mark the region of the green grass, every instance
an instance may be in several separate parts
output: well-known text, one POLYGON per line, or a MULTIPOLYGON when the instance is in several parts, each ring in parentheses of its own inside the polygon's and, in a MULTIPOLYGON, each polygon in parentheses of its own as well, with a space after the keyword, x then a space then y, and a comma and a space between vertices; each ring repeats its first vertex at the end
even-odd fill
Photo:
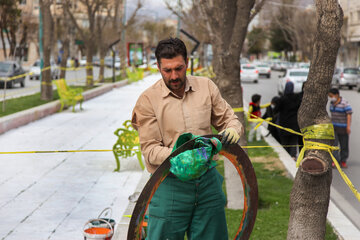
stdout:
MULTIPOLYGON (((115 82, 121 81, 127 79, 125 78, 124 78, 120 75, 122 74, 119 74, 115 76, 115 82)), ((113 82, 113 78, 111 77, 106 77, 108 78, 104 78, 104 82, 107 83, 111 83, 113 82)))
MULTIPOLYGON (((259 194, 259 206, 255 225, 250 239, 263 240, 281 240, 286 239, 289 217, 289 197, 293 182, 292 180, 284 176, 284 172, 282 170, 278 169, 270 171, 266 167, 264 163, 253 163, 257 177, 259 194)), ((238 210, 226 209, 226 215, 229 234, 229 238, 233 240, 238 228, 241 220, 242 210, 238 210)), ((272 148, 266 148, 262 149, 249 149, 249 157, 267 157, 269 156, 276 157, 277 155, 272 148)), ((338 238, 333 231, 331 226, 327 224, 325 240, 335 240, 338 238)), ((223 162, 219 160, 217 168, 220 174, 224 174, 223 162)), ((252 145, 268 145, 263 141, 252 143, 252 145)))
MULTIPOLYGON (((5 108, 5 112, 2 111, 2 100, 0 103, 0 117, 1 117, 15 113, 21 111, 34 107, 51 102, 52 101, 60 99, 56 90, 54 90, 53 93, 53 99, 51 100, 41 100, 40 95, 41 97, 40 93, 38 93, 30 95, 12 99, 6 100, 5 108)), ((70 86, 70 88, 82 88, 83 90, 87 90, 93 88, 91 87, 74 87, 70 86)))

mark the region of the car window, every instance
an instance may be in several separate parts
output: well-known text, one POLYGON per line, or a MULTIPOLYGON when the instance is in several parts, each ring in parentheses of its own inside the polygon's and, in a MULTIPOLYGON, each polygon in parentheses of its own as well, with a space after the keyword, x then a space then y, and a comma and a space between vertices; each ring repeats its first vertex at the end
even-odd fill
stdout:
POLYGON ((40 61, 36 61, 33 65, 35 67, 40 67, 40 61))
POLYGON ((270 66, 267 65, 256 65, 259 67, 264 67, 265 68, 270 66))
POLYGON ((255 69, 255 67, 251 66, 243 66, 242 69, 255 69))
POLYGON ((8 72, 10 68, 11 65, 8 63, 4 63, 0 62, 0 71, 3 72, 8 72))
POLYGON ((293 77, 300 76, 298 77, 304 76, 304 77, 308 76, 308 72, 304 72, 300 71, 297 72, 295 71, 292 72, 291 71, 289 75, 291 76, 295 76, 293 77))
POLYGON ((359 70, 355 68, 346 68, 345 70, 344 68, 344 73, 349 74, 359 74, 359 70))

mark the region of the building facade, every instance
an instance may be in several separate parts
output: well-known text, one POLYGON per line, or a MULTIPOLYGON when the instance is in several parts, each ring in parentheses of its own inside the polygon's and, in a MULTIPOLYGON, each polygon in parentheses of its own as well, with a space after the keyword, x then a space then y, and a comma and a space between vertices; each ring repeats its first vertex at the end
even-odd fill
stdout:
POLYGON ((337 64, 338 67, 348 66, 351 67, 356 67, 360 65, 360 0, 338 0, 343 10, 344 14, 344 19, 342 31, 341 48, 340 46, 337 64))

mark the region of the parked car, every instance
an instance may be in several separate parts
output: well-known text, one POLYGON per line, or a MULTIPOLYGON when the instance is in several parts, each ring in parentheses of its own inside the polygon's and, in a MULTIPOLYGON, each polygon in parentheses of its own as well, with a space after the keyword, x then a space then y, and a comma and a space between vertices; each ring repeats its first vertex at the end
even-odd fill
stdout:
POLYGON ((249 63, 249 60, 246 58, 242 57, 240 60, 240 64, 245 64, 249 63))
POLYGON ((272 77, 271 76, 271 70, 270 65, 264 63, 260 63, 256 65, 257 68, 259 72, 260 77, 261 75, 265 75, 268 78, 272 77))
POLYGON ((332 80, 332 85, 334 85, 338 87, 339 88, 341 88, 345 86, 351 89, 359 84, 359 75, 360 73, 358 68, 352 67, 354 68, 337 68, 334 73, 332 80))
POLYGON ((241 81, 246 82, 250 82, 257 83, 259 78, 259 72, 255 65, 251 64, 242 64, 241 67, 240 73, 241 77, 241 81))
POLYGON ((14 84, 19 83, 20 83, 21 87, 25 87, 25 76, 22 76, 9 81, 7 81, 6 78, 10 78, 21 75, 25 74, 25 72, 23 68, 15 61, 6 61, 4 62, 0 62, 0 83, 2 87, 4 87, 4 83, 6 81, 6 83, 6 87, 8 88, 12 88, 14 84), (5 80, 4 82, 3 78, 5 79, 5 80))
MULTIPOLYGON (((39 80, 40 78, 41 71, 40 64, 40 60, 36 60, 34 64, 30 67, 30 73, 32 73, 29 77, 30 80, 39 80)), ((60 70, 53 60, 50 60, 50 64, 51 68, 50 67, 51 74, 51 78, 54 79, 58 79, 60 75, 60 70)))
MULTIPOLYGON (((105 57, 104 62, 105 66, 111 68, 112 68, 113 61, 113 57, 109 56, 107 57, 105 57)), ((114 65, 115 69, 120 69, 120 59, 119 57, 115 57, 115 61, 114 65)))
POLYGON ((290 69, 286 70, 285 74, 281 76, 280 74, 279 78, 280 76, 278 83, 278 91, 279 95, 283 95, 286 83, 290 81, 294 83, 294 93, 299 93, 302 91, 302 87, 304 83, 307 79, 309 71, 309 69, 303 68, 299 68, 295 69, 290 69))
POLYGON ((82 66, 86 66, 86 57, 82 57, 79 61, 79 65, 82 66))

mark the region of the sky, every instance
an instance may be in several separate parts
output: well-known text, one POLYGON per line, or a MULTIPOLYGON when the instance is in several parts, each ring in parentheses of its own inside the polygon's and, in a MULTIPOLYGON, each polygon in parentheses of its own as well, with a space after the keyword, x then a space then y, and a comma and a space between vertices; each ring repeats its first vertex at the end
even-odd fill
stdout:
MULTIPOLYGON (((141 0, 143 3, 143 7, 139 10, 139 14, 141 15, 145 15, 151 17, 155 20, 156 18, 161 19, 161 18, 174 17, 172 13, 168 10, 167 9, 164 0, 141 0)), ((127 17, 128 15, 129 17, 136 7, 137 3, 137 0, 127 0, 127 13, 128 11, 127 17)), ((178 1, 176 0, 170 0, 176 2, 178 1)))

